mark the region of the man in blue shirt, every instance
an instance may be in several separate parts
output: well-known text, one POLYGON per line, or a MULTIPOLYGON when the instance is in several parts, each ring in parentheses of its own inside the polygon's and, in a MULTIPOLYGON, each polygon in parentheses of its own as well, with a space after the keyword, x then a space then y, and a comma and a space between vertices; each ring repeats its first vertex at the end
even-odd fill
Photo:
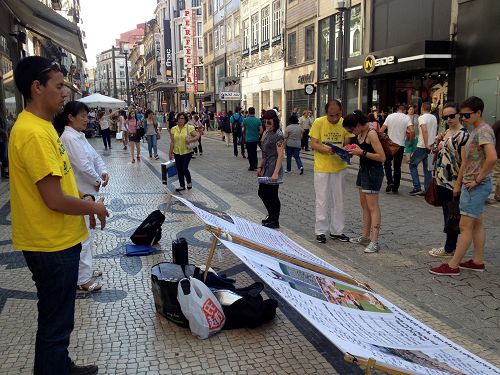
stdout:
POLYGON ((244 119, 243 124, 243 131, 245 135, 245 142, 247 150, 248 156, 249 166, 248 171, 255 171, 257 167, 258 163, 257 151, 257 147, 262 129, 262 125, 261 120, 255 117, 255 108, 251 106, 248 110, 249 116, 244 119))

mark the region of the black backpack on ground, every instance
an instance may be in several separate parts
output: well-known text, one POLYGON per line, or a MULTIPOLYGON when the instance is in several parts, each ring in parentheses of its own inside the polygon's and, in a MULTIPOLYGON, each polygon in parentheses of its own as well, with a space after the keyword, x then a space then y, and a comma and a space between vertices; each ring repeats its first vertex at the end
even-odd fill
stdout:
POLYGON ((137 245, 153 245, 159 242, 160 238, 161 240, 162 225, 165 220, 164 214, 159 210, 155 210, 143 221, 130 238, 133 243, 137 245))

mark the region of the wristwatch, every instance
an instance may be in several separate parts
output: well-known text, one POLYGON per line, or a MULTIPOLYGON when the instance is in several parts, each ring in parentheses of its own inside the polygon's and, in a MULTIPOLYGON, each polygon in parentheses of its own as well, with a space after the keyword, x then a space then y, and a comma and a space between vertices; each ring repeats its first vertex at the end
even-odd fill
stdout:
POLYGON ((82 200, 83 199, 87 197, 90 197, 94 202, 96 201, 95 196, 91 194, 85 194, 82 196, 82 200))

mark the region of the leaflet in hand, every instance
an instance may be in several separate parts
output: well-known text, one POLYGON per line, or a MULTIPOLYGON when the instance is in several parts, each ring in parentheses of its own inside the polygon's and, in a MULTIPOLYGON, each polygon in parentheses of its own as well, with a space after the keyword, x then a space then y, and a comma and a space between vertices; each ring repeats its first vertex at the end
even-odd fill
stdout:
POLYGON ((349 164, 350 164, 350 160, 352 156, 347 150, 332 143, 328 142, 324 142, 322 143, 332 148, 333 150, 335 155, 336 155, 344 161, 349 164))

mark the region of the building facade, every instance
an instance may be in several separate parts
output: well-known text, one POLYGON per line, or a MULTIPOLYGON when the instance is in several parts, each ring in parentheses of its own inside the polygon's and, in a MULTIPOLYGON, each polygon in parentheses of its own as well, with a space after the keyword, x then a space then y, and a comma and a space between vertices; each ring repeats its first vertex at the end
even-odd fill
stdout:
POLYGON ((269 109, 276 106, 281 111, 284 106, 284 67, 285 46, 284 39, 285 0, 260 0, 256 1, 244 0, 241 4, 241 46, 242 50, 241 77, 242 103, 245 108, 254 107, 259 114, 262 109, 269 109))
POLYGON ((96 65, 95 82, 94 84, 96 92, 105 95, 114 97, 118 99, 126 101, 127 97, 126 86, 127 88, 125 68, 125 54, 119 48, 113 47, 96 55, 96 65))
POLYGON ((317 1, 307 0, 293 0, 286 3, 285 39, 286 43, 285 66, 285 81, 286 97, 285 106, 282 112, 286 115, 286 119, 293 112, 301 114, 306 110, 311 110, 315 113, 315 83, 317 78, 316 69, 316 48, 317 12, 318 10, 317 1))

